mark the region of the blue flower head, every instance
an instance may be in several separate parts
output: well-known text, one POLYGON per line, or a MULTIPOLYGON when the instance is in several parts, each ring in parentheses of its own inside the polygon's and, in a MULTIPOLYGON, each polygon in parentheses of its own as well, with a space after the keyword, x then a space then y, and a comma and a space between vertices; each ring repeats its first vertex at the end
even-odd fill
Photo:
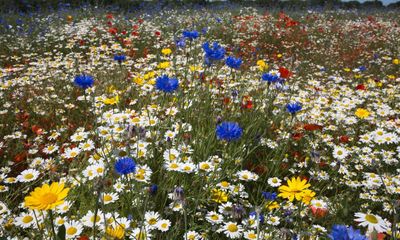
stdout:
POLYGON ((181 39, 176 40, 176 47, 179 48, 184 48, 186 44, 185 42, 185 38, 181 38, 181 39))
POLYGON ((348 228, 344 225, 333 225, 331 234, 328 235, 331 240, 367 240, 367 238, 359 232, 361 231, 359 230, 353 229, 353 227, 348 228))
MULTIPOLYGON (((259 221, 261 224, 264 223, 265 218, 263 214, 259 214, 259 221)), ((257 213, 254 211, 252 212, 250 212, 249 215, 251 217, 257 218, 255 217, 257 217, 257 213)))
POLYGON ((278 75, 269 73, 264 73, 262 76, 262 80, 265 81, 267 81, 269 83, 274 83, 278 81, 279 79, 278 75))
POLYGON ((199 33, 196 31, 190 31, 186 30, 182 32, 184 33, 182 34, 184 38, 188 38, 191 41, 199 37, 199 33))
POLYGON ((357 69, 360 69, 358 70, 362 72, 367 70, 368 69, 364 66, 361 66, 357 69))
POLYGON ((157 78, 156 81, 156 88, 161 91, 169 93, 175 91, 179 86, 179 81, 175 78, 170 78, 166 75, 164 75, 162 76, 157 78))
POLYGON ((117 173, 121 175, 129 174, 130 173, 134 173, 136 170, 136 165, 135 161, 131 158, 127 157, 122 158, 118 159, 114 165, 114 167, 117 173))
POLYGON ((94 78, 92 76, 88 75, 79 75, 75 77, 74 82, 75 85, 83 89, 86 89, 93 86, 94 80, 94 78))
POLYGON ((120 63, 126 60, 126 56, 124 55, 114 55, 114 60, 119 62, 120 63))
POLYGON ((213 61, 222 60, 224 57, 225 53, 225 49, 216 42, 214 42, 211 48, 209 42, 207 42, 203 44, 203 49, 205 52, 206 61, 209 61, 210 63, 213 61))
POLYGON ((263 190, 262 195, 263 196, 265 200, 270 201, 274 201, 277 197, 277 193, 273 192, 264 192, 263 190))
POLYGON ((228 67, 235 69, 239 69, 242 63, 242 59, 240 58, 236 58, 229 56, 226 60, 225 62, 228 67))
POLYGON ((155 195, 157 193, 158 187, 156 184, 152 184, 149 188, 149 192, 151 195, 155 195))
POLYGON ((294 102, 292 103, 288 103, 286 106, 287 113, 288 112, 292 114, 295 114, 302 109, 302 107, 300 103, 298 102, 294 102))
POLYGON ((235 122, 223 122, 217 126, 216 131, 217 138, 221 140, 232 141, 240 139, 240 138, 242 135, 243 131, 239 124, 235 122))

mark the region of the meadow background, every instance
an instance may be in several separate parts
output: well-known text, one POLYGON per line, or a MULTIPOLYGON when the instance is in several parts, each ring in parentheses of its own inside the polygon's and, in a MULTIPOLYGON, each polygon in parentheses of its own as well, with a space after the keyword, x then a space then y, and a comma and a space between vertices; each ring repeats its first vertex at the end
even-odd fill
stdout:
POLYGON ((400 18, 396 3, 385 7, 378 2, 363 3, 272 1, 211 3, 166 1, 155 3, 141 3, 137 1, 94 1, 85 3, 50 1, 7 1, 0 16, 0 233, 1 239, 186 239, 399 239, 400 174, 399 117, 400 18))

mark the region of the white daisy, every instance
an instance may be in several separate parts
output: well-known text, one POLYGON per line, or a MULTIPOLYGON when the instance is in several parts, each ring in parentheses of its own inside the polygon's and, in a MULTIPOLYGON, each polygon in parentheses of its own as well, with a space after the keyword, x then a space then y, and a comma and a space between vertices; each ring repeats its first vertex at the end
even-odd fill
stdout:
POLYGON ((225 233, 226 236, 232 239, 236 239, 241 237, 242 235, 242 230, 243 232, 242 226, 237 224, 238 223, 232 222, 227 222, 226 224, 219 229, 218 228, 217 232, 221 232, 225 233))
POLYGON ((267 182, 268 182, 269 185, 273 187, 278 187, 280 186, 282 181, 278 178, 276 177, 272 177, 274 178, 269 178, 267 182))
POLYGON ((380 216, 372 214, 366 214, 359 212, 357 213, 355 213, 355 217, 358 217, 354 220, 357 222, 359 222, 359 225, 364 227, 368 227, 368 232, 371 232, 375 230, 379 233, 383 233, 387 231, 388 227, 388 225, 380 216))
POLYGON ((37 179, 40 173, 40 172, 34 169, 28 169, 23 171, 17 176, 17 180, 20 182, 29 182, 33 181, 37 179))

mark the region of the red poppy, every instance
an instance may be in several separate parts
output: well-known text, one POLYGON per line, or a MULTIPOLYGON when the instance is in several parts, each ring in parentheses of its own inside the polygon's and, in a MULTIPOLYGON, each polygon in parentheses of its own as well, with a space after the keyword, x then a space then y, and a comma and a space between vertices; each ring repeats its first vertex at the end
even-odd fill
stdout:
POLYGON ((339 137, 339 141, 342 143, 348 143, 349 141, 349 137, 347 135, 343 135, 339 137))
POLYGON ((33 132, 37 135, 39 135, 43 134, 43 129, 36 125, 33 125, 31 128, 33 132))
POLYGON ((304 130, 309 131, 322 130, 323 128, 323 126, 315 124, 304 124, 303 127, 304 130))
POLYGON ((230 98, 228 97, 224 97, 223 99, 223 103, 224 105, 228 105, 230 102, 230 98))
POLYGON ((283 67, 281 67, 279 68, 280 76, 280 77, 285 78, 289 78, 292 74, 289 70, 283 67))
POLYGON ((106 15, 106 18, 109 19, 113 19, 113 15, 110 13, 106 15))
POLYGON ((155 31, 155 35, 158 36, 162 35, 161 34, 161 32, 159 31, 155 31))
POLYGON ((292 140, 293 138, 296 142, 297 141, 301 140, 304 135, 303 133, 294 133, 292 136, 292 140))
POLYGON ((27 156, 27 154, 24 150, 24 152, 21 152, 14 156, 14 161, 15 163, 19 163, 25 160, 26 160, 27 156))
POLYGON ((359 90, 366 90, 366 88, 364 84, 360 84, 356 86, 356 89, 359 90))
POLYGON ((310 207, 313 217, 314 216, 316 218, 320 218, 325 217, 328 213, 328 209, 324 208, 320 208, 313 206, 310 207))
POLYGON ((84 235, 81 235, 80 238, 79 236, 77 240, 90 240, 88 236, 84 235))
POLYGON ((108 31, 109 33, 113 35, 117 34, 118 31, 117 28, 110 28, 108 31))

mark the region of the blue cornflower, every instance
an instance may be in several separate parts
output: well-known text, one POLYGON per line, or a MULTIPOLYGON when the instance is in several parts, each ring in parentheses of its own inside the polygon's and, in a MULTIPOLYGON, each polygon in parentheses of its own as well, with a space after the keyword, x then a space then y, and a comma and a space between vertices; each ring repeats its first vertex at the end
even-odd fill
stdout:
POLYGON ((74 82, 75 85, 83 89, 86 89, 93 86, 94 80, 94 78, 92 76, 88 75, 79 75, 75 77, 74 82))
POLYGON ((171 92, 175 91, 179 86, 179 81, 175 78, 170 78, 166 75, 164 75, 162 76, 157 78, 156 81, 156 88, 161 91, 170 93, 171 92))
POLYGON ((176 47, 179 48, 184 48, 186 44, 185 42, 185 38, 181 38, 181 39, 176 40, 176 47))
POLYGON ((331 240, 367 240, 366 236, 363 235, 359 232, 361 231, 353 228, 354 227, 347 228, 347 226, 343 225, 335 225, 332 227, 332 231, 331 234, 328 235, 331 240))
POLYGON ((242 63, 242 59, 240 58, 236 58, 229 56, 226 60, 225 62, 228 67, 235 69, 239 69, 242 63))
POLYGON ((182 36, 183 34, 183 37, 187 38, 191 41, 199 37, 199 33, 196 31, 192 31, 184 30, 182 36))
POLYGON ((262 80, 265 81, 267 81, 269 83, 274 83, 278 81, 279 80, 279 76, 275 74, 268 73, 264 73, 262 76, 262 80))
POLYGON ((121 175, 129 174, 130 173, 134 173, 136 170, 136 165, 135 161, 132 158, 126 157, 118 159, 114 165, 114 167, 117 173, 121 175))
MULTIPOLYGON (((265 218, 263 214, 260 213, 259 216, 259 221, 261 224, 264 223, 265 218)), ((252 212, 250 212, 249 215, 251 217, 255 217, 255 218, 257 217, 257 213, 254 211, 252 212)))
POLYGON ((367 70, 368 69, 364 66, 361 66, 357 69, 360 69, 358 70, 362 72, 367 70))
POLYGON ((153 195, 157 193, 158 187, 156 184, 152 184, 149 188, 149 192, 152 196, 153 195))
POLYGON ((294 102, 292 103, 288 103, 286 106, 287 112, 292 113, 290 114, 294 114, 301 110, 302 108, 301 104, 298 102, 294 102))
POLYGON ((225 49, 216 42, 214 42, 211 48, 209 42, 205 42, 202 47, 205 52, 206 62, 212 63, 210 62, 214 61, 221 60, 224 58, 225 53, 225 49))
POLYGON ((216 131, 217 138, 221 140, 231 141, 240 139, 240 138, 242 135, 243 131, 239 124, 235 122, 223 122, 217 126, 216 131))
POLYGON ((119 62, 120 63, 126 60, 126 56, 124 55, 114 55, 114 60, 119 62))
POLYGON ((274 201, 277 197, 277 193, 273 192, 264 192, 263 190, 262 195, 263 196, 265 200, 270 201, 274 201))

